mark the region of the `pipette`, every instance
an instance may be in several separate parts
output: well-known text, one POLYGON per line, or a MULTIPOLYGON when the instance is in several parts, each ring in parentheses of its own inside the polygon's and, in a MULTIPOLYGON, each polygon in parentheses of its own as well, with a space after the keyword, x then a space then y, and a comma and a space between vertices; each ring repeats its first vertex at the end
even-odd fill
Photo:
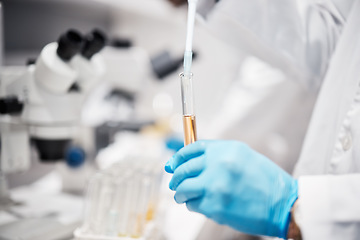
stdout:
POLYGON ((184 144, 185 146, 194 142, 197 140, 196 131, 196 121, 194 109, 193 93, 191 68, 192 62, 192 45, 194 25, 195 19, 197 0, 188 0, 188 12, 187 27, 186 46, 184 56, 184 72, 180 74, 181 82, 182 103, 183 109, 183 115, 184 137, 184 144))
POLYGON ((196 12, 197 0, 188 0, 188 13, 187 26, 186 45, 184 56, 184 72, 185 76, 186 74, 190 75, 191 71, 192 59, 192 43, 193 39, 194 25, 196 12))

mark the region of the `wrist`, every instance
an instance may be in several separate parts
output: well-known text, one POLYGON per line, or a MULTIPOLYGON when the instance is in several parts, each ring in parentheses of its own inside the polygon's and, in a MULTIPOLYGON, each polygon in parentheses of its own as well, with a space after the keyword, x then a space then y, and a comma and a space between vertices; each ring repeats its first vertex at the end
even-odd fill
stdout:
POLYGON ((278 237, 285 239, 287 238, 292 215, 291 212, 298 198, 298 182, 297 180, 293 180, 293 181, 290 185, 290 187, 288 193, 288 197, 283 207, 283 216, 282 220, 280 224, 280 233, 278 237))
POLYGON ((291 210, 290 215, 291 216, 290 223, 288 228, 287 239, 300 240, 302 240, 302 237, 300 229, 297 224, 295 218, 295 213, 298 206, 298 200, 296 200, 291 210))

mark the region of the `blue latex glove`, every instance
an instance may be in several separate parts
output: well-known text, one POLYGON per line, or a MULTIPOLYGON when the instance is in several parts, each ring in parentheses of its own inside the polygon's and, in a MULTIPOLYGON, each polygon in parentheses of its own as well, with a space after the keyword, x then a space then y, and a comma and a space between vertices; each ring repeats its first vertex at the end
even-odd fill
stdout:
POLYGON ((298 186, 297 181, 275 164, 264 156, 256 152, 246 145, 235 141, 198 141, 179 150, 166 164, 165 170, 173 175, 169 185, 170 189, 176 191, 175 201, 180 204, 185 202, 189 210, 201 213, 219 223, 228 225, 238 230, 249 234, 273 236, 286 238, 290 217, 290 210, 297 198, 297 192, 298 186))

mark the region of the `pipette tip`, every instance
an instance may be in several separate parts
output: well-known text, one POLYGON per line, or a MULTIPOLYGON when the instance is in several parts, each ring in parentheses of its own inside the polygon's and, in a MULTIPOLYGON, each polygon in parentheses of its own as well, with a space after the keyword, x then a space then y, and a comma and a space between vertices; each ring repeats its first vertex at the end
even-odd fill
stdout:
POLYGON ((192 51, 185 51, 184 56, 184 74, 190 74, 191 70, 192 60, 192 51))

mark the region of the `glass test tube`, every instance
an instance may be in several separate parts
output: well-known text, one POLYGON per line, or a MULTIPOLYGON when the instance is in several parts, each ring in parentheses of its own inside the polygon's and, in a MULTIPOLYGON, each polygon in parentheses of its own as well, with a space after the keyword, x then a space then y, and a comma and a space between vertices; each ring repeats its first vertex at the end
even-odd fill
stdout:
MULTIPOLYGON (((123 197, 122 203, 119 210, 120 214, 120 216, 118 226, 118 236, 121 237, 125 237, 130 235, 129 227, 130 221, 131 223, 130 218, 132 202, 133 201, 132 196, 135 190, 133 178, 134 176, 133 168, 132 170, 130 165, 129 168, 125 174, 124 180, 122 188, 123 194, 122 193, 123 197)), ((124 171, 125 173, 125 168, 124 171)))
POLYGON ((97 209, 101 187, 101 182, 103 177, 102 174, 98 173, 96 175, 91 178, 88 184, 85 201, 84 212, 84 223, 82 229, 85 232, 89 233, 93 233, 95 228, 98 224, 96 220, 97 220, 97 209))
POLYGON ((141 214, 139 210, 139 205, 142 194, 141 191, 141 181, 142 176, 137 171, 133 176, 131 180, 132 183, 131 194, 130 212, 128 220, 128 232, 132 238, 137 238, 141 237, 142 221, 143 223, 141 214))
POLYGON ((185 146, 194 142, 197 140, 196 129, 196 121, 194 109, 193 93, 192 78, 192 73, 188 74, 180 73, 181 83, 182 103, 183 111, 183 115, 184 137, 184 142, 185 146))
POLYGON ((101 188, 99 193, 99 197, 97 209, 97 226, 95 226, 94 231, 95 229, 95 234, 102 235, 107 235, 109 234, 109 230, 108 226, 109 222, 109 214, 111 211, 111 204, 114 196, 114 182, 112 178, 110 176, 104 175, 104 176, 101 183, 101 188))

